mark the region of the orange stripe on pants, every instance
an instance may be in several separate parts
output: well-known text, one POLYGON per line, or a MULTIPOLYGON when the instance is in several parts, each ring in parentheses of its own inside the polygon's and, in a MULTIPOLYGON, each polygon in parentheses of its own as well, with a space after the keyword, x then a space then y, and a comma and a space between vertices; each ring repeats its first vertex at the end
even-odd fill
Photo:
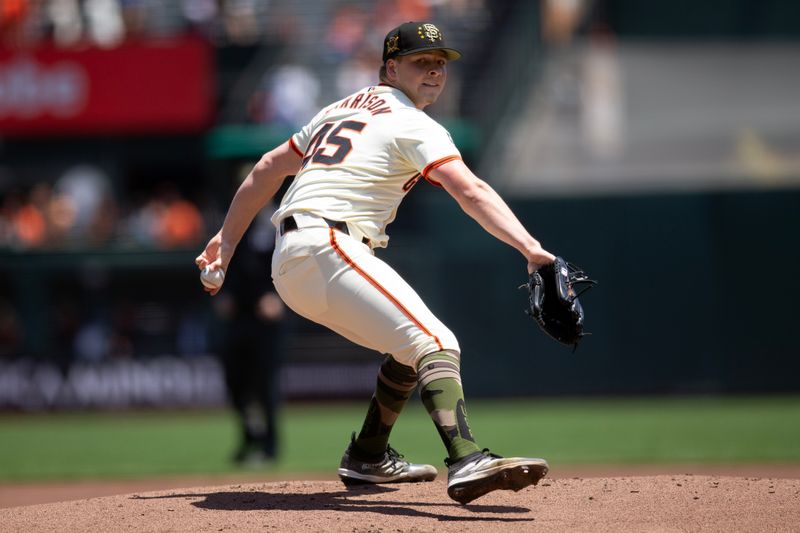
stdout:
POLYGON ((435 341, 440 351, 444 349, 440 340, 434 335, 396 298, 377 281, 356 264, 342 249, 337 242, 334 229, 330 227, 330 241, 331 245, 338 255, 352 268, 368 282, 380 292, 416 326, 435 341))

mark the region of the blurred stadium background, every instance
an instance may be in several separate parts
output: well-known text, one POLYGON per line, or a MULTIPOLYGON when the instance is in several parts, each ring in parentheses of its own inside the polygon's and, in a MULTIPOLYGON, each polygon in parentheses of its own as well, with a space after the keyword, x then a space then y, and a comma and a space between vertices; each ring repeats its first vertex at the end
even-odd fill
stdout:
MULTIPOLYGON (((55 413, 136 409, 216 409, 225 406, 225 387, 215 347, 216 325, 209 298, 200 290, 193 259, 221 220, 236 185, 260 154, 286 139, 321 106, 376 80, 382 39, 388 29, 407 20, 434 19, 465 59, 451 65, 448 91, 429 112, 449 128, 466 161, 497 188, 546 247, 578 263, 602 282, 585 300, 590 336, 574 355, 543 336, 524 314, 524 265, 516 253, 485 234, 442 192, 421 184, 409 194, 391 231, 392 246, 380 254, 405 275, 462 341, 466 393, 473 399, 704 394, 798 394, 800 363, 795 332, 800 291, 800 4, 790 0, 663 1, 605 0, 313 0, 0 0, 0 412, 55 413)), ((368 399, 379 358, 297 317, 289 317, 281 391, 287 400, 368 399)), ((796 438, 786 454, 771 459, 800 460, 796 438)), ((786 399, 790 414, 799 415, 797 401, 786 399)), ((10 429, 17 418, 4 417, 0 423, 10 429)))

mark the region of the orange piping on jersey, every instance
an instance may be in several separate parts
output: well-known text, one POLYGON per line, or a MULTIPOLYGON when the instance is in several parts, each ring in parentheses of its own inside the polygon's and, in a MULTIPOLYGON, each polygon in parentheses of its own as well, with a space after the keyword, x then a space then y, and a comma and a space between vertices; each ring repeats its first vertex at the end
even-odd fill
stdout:
MULTIPOLYGON (((427 175, 430 171, 435 169, 449 162, 456 160, 460 160, 462 158, 458 155, 450 155, 452 156, 447 156, 431 163, 426 166, 421 173, 426 180, 430 181, 427 175)), ((436 182, 432 182, 432 183, 436 184, 436 182)))
POLYGON ((423 178, 430 184, 440 188, 444 188, 442 184, 436 181, 431 178, 427 177, 423 178))
POLYGON ((302 158, 304 156, 303 152, 301 152, 295 143, 292 136, 291 138, 290 136, 289 142, 290 146, 294 151, 296 153, 302 158))
POLYGON ((408 192, 417 182, 420 178, 421 176, 422 175, 418 173, 413 176, 403 185, 402 190, 406 192, 408 192))
POLYGON ((404 306, 376 280, 369 275, 360 267, 342 250, 337 241, 335 235, 335 230, 330 227, 330 243, 336 252, 347 264, 372 285, 382 294, 424 333, 434 339, 440 351, 444 349, 438 337, 434 335, 404 306))

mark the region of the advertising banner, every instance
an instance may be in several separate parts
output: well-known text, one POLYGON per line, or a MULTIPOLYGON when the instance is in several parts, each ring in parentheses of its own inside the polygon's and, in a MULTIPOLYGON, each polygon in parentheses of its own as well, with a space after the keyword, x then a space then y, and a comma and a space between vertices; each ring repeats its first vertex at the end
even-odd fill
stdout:
POLYGON ((48 46, 29 50, 0 50, 0 135, 7 137, 97 134, 188 133, 203 131, 211 123, 214 100, 214 71, 212 48, 205 42, 194 37, 143 42, 132 42, 110 49, 92 47, 63 49, 48 46))

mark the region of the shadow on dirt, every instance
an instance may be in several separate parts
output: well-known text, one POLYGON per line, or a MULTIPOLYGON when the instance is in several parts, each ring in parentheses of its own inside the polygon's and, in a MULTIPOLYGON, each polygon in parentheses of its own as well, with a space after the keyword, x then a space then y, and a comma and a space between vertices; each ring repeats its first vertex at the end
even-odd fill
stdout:
POLYGON ((452 502, 435 503, 415 501, 396 501, 389 499, 374 500, 361 498, 362 495, 390 494, 400 489, 381 486, 358 486, 344 491, 303 493, 251 491, 228 491, 205 493, 179 493, 157 496, 143 496, 133 495, 131 499, 147 500, 152 499, 183 499, 187 500, 202 499, 191 503, 194 507, 211 510, 232 511, 274 510, 279 511, 322 511, 378 513, 389 516, 427 517, 441 521, 492 522, 515 522, 534 521, 533 517, 513 517, 496 515, 524 514, 530 513, 530 509, 514 506, 483 505, 475 504, 462 505, 452 502), (424 507, 451 507, 455 510, 466 510, 480 515, 452 515, 426 511, 424 507))

